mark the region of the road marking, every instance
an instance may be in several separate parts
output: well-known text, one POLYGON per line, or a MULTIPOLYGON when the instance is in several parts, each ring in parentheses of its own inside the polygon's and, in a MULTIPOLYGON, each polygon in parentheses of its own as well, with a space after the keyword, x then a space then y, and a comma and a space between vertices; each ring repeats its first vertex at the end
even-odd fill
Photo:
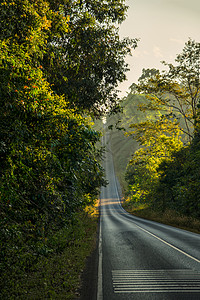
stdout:
MULTIPOLYGON (((145 232, 159 240, 167 245, 183 254, 188 257, 199 263, 200 263, 200 260, 192 256, 173 245, 160 238, 154 234, 149 231, 138 225, 132 220, 131 220, 135 225, 135 226, 139 228, 145 232)), ((115 178, 115 188, 118 195, 118 201, 121 208, 125 213, 131 215, 122 207, 120 199, 120 193, 119 193, 116 181, 116 176, 115 178)))
POLYGON ((176 250, 181 253, 195 261, 199 263, 200 263, 200 260, 194 257, 182 250, 171 244, 160 238, 154 234, 149 231, 138 225, 134 222, 135 226, 139 228, 145 232, 159 240, 165 244, 176 250))
POLYGON ((102 227, 101 222, 101 215, 100 217, 99 238, 99 248, 98 246, 99 252, 99 256, 98 273, 98 278, 97 295, 97 300, 102 300, 103 298, 103 293, 102 276, 102 232, 101 225, 102 227))
MULTIPOLYGON (((103 260, 102 255, 102 222, 101 205, 101 196, 100 199, 100 204, 99 211, 100 209, 99 227, 99 237, 98 254, 98 272, 98 276, 97 281, 98 279, 97 286, 97 300, 103 300, 103 277, 102 264, 103 260)), ((104 146, 106 142, 106 135, 103 135, 102 138, 102 146, 104 146)), ((103 128, 105 131, 105 124, 103 124, 103 128)))
MULTIPOLYGON (((176 292, 183 293, 200 293, 200 274, 196 272, 190 271, 187 270, 187 276, 184 275, 184 273, 177 278, 172 276, 166 275, 166 276, 161 272, 160 276, 154 274, 144 273, 140 275, 140 279, 138 279, 138 273, 134 273, 137 275, 131 275, 129 271, 128 275, 122 273, 115 275, 113 270, 113 287, 115 293, 140 293, 138 292, 153 293, 161 292, 168 293, 176 292)), ((139 228, 150 235, 159 240, 163 243, 178 251, 196 262, 200 263, 200 260, 192 256, 169 243, 152 233, 138 225, 132 220, 135 226, 139 228)), ((102 286, 102 241, 99 240, 99 255, 101 257, 99 260, 99 267, 98 276, 98 291, 100 291, 97 296, 102 297, 96 299, 101 300, 103 297, 102 286), (100 247, 101 243, 101 249, 100 247)), ((120 203, 120 196, 115 176, 115 180, 114 184, 118 197, 119 205, 120 203)), ((171 274, 180 274, 180 271, 172 270, 171 274)), ((163 270, 164 274, 169 274, 169 270, 163 270)), ((186 270, 180 270, 182 272, 186 272, 186 270)), ((143 272, 147 272, 144 269, 143 272)), ((126 211, 121 207, 126 213, 126 211)), ((101 234, 100 237, 101 240, 101 234)))
MULTIPOLYGON (((135 226, 139 228, 145 232, 159 240, 167 245, 183 254, 188 257, 199 263, 200 263, 200 260, 194 257, 182 250, 171 244, 160 238, 154 234, 149 231, 138 225, 132 220, 131 220, 135 225, 135 226)), ((121 208, 126 214, 128 214, 122 206, 121 204, 120 197, 120 193, 119 193, 116 181, 116 176, 115 178, 115 187, 118 197, 118 201, 121 208)))
POLYGON ((189 269, 185 269, 171 270, 166 269, 164 270, 112 270, 112 277, 114 293, 156 293, 160 292, 165 293, 200 293, 200 273, 189 269))

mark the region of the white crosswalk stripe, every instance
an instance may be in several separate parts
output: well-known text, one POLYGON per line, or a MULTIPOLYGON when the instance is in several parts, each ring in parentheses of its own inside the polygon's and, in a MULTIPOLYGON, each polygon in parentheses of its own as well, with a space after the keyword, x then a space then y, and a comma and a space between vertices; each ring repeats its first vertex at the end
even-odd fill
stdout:
POLYGON ((185 269, 171 270, 165 269, 167 270, 113 270, 112 273, 113 287, 115 293, 153 293, 157 292, 168 293, 184 293, 189 292, 200 293, 200 273, 189 269, 185 269))

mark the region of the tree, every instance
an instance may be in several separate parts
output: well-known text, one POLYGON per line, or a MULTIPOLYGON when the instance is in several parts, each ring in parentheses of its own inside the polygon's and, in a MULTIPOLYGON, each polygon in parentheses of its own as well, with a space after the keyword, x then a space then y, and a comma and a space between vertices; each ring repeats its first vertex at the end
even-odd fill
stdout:
POLYGON ((146 113, 146 121, 131 123, 132 132, 128 132, 140 143, 141 148, 134 153, 127 168, 126 178, 129 184, 130 196, 130 201, 138 201, 148 202, 153 208, 165 210, 172 209, 179 213, 194 217, 199 217, 199 193, 197 187, 199 183, 199 169, 197 161, 199 160, 199 115, 200 85, 200 44, 190 39, 186 44, 181 54, 178 55, 175 61, 176 65, 168 64, 163 62, 170 70, 161 73, 157 70, 144 69, 138 85, 134 84, 131 87, 131 93, 139 93, 146 97, 146 101, 140 104, 139 109, 146 113), (183 133, 188 136, 190 142, 183 146, 183 133))
MULTIPOLYGON (((90 113, 94 116, 101 116, 107 108, 115 110, 118 106, 117 85, 127 78, 125 74, 128 69, 125 59, 126 55, 131 53, 131 48, 135 48, 137 43, 136 39, 132 40, 127 37, 120 41, 118 30, 118 23, 120 23, 125 19, 125 15, 127 8, 124 3, 125 1, 114 0, 114 1, 85 0, 81 1, 78 0, 74 1, 67 1, 62 7, 62 14, 69 17, 68 23, 70 27, 69 31, 63 35, 58 37, 53 37, 49 40, 46 54, 41 62, 45 70, 48 81, 53 84, 53 89, 59 94, 64 94, 69 100, 71 107, 90 113)), ((50 8, 54 9, 54 5, 50 8)))
POLYGON ((9 0, 1 2, 0 20, 1 29, 0 34, 0 107, 0 222, 1 272, 8 275, 3 277, 3 290, 7 291, 12 284, 12 275, 29 269, 41 255, 48 255, 51 251, 47 244, 48 238, 67 226, 74 220, 75 213, 94 201, 98 194, 100 187, 106 183, 101 165, 102 150, 97 150, 96 145, 100 138, 100 134, 92 129, 92 122, 88 115, 96 116, 102 114, 106 106, 110 105, 114 109, 117 105, 116 87, 119 82, 124 79, 127 66, 124 60, 125 56, 137 42, 126 39, 120 41, 116 24, 124 19, 126 10, 125 1, 116 0, 110 1, 72 0, 9 0))
MULTIPOLYGON (((103 170, 100 164, 101 153, 95 147, 96 142, 100 140, 100 134, 92 129, 90 119, 76 109, 72 109, 66 96, 57 94, 47 79, 46 73, 41 63, 48 50, 50 37, 52 44, 54 39, 66 34, 69 29, 68 16, 64 16, 62 8, 59 4, 57 12, 50 9, 50 5, 54 5, 55 1, 16 0, 1 2, 0 19, 1 24, 0 43, 0 107, 0 222, 1 272, 10 276, 2 278, 4 291, 9 288, 13 274, 29 269, 39 256, 48 254, 47 243, 48 238, 55 232, 66 226, 73 218, 75 212, 82 209, 97 196, 100 186, 105 183, 103 170)), ((52 50, 51 56, 55 56, 52 50)))
POLYGON ((183 133, 187 134, 190 141, 196 132, 199 131, 199 108, 198 108, 200 93, 200 44, 190 39, 186 43, 182 53, 178 55, 175 61, 177 65, 169 64, 163 61, 163 64, 169 67, 169 70, 161 73, 157 71, 149 75, 151 76, 141 76, 136 90, 140 93, 145 94, 149 101, 148 105, 142 109, 147 109, 160 111, 164 114, 174 114, 175 118, 180 118, 183 120, 181 128, 183 133))
POLYGON ((157 121, 148 120, 137 124, 133 124, 130 126, 133 130, 126 134, 131 136, 132 134, 141 147, 132 156, 132 158, 129 162, 126 172, 126 179, 129 184, 130 201, 137 202, 142 202, 153 203, 154 201, 157 187, 161 174, 158 170, 159 166, 163 161, 170 162, 172 154, 181 149, 182 145, 180 138, 180 130, 178 124, 173 121, 175 120, 164 117, 160 117, 157 121))

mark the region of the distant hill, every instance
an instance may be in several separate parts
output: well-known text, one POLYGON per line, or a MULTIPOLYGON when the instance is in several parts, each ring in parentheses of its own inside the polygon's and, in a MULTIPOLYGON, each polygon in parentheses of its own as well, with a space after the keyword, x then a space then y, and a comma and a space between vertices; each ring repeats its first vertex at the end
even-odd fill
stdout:
POLYGON ((121 105, 123 108, 123 112, 116 115, 113 115, 107 118, 107 123, 106 125, 107 129, 110 133, 111 145, 114 161, 115 170, 123 190, 125 189, 127 184, 124 178, 126 167, 130 159, 132 154, 137 150, 139 146, 137 142, 130 136, 125 136, 124 133, 131 130, 129 127, 131 123, 137 123, 143 120, 147 117, 145 113, 141 112, 138 108, 138 105, 144 103, 145 97, 141 95, 134 95, 130 94, 125 98, 123 99, 121 105), (112 128, 111 130, 107 128, 112 128))

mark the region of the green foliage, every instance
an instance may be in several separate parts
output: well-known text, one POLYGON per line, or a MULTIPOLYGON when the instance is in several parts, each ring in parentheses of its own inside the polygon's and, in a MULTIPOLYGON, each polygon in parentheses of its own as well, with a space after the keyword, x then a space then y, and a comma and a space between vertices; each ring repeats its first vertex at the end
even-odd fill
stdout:
MULTIPOLYGON (((31 265, 21 272, 13 265, 14 271, 11 277, 7 269, 1 277, 6 278, 6 283, 2 284, 1 291, 1 299, 74 299, 79 296, 80 288, 80 276, 85 266, 85 257, 87 257, 94 248, 95 244, 98 218, 90 214, 78 211, 80 212, 74 217, 72 222, 49 237, 45 244, 37 245, 39 252, 38 256, 35 256, 35 263, 31 265)), ((20 256, 15 259, 22 259, 22 257, 20 256)), ((21 261, 21 267, 25 262, 21 261)), ((30 259, 32 254, 30 252, 29 257, 30 259)), ((28 261, 28 256, 26 258, 28 261)))
POLYGON ((126 55, 131 53, 131 48, 136 48, 137 40, 126 38, 120 41, 118 29, 118 24, 124 20, 127 8, 124 1, 114 0, 116 1, 79 0, 75 1, 68 1, 63 7, 63 16, 69 16, 69 28, 68 32, 59 38, 55 37, 48 45, 47 51, 41 63, 43 65, 48 81, 54 85, 53 88, 57 93, 68 96, 71 108, 75 107, 82 111, 88 112, 94 116, 98 116, 104 113, 106 108, 115 110, 118 106, 117 85, 121 82, 126 79, 125 72, 129 69, 124 59, 126 55))
POLYGON ((126 178, 129 184, 129 202, 138 203, 146 203, 156 209, 164 211, 171 209, 183 214, 197 218, 199 218, 200 214, 199 194, 198 190, 199 182, 199 170, 198 166, 199 156, 199 106, 200 80, 199 76, 200 64, 200 44, 190 39, 185 45, 182 53, 178 55, 176 60, 177 66, 163 62, 169 67, 169 71, 161 73, 155 69, 151 70, 144 70, 138 85, 134 84, 131 87, 131 94, 139 92, 147 98, 138 108, 145 113, 147 117, 144 121, 136 121, 129 126, 133 129, 126 134, 133 136, 139 143, 141 148, 135 152, 127 167, 126 178), (189 137, 191 143, 184 147, 182 143, 183 137, 183 133, 189 137))
POLYGON ((123 1, 72 1, 66 0, 60 1, 14 0, 1 2, 0 19, 1 30, 0 35, 0 162, 0 221, 1 273, 6 274, 0 279, 9 299, 9 289, 24 273, 29 272, 38 261, 48 256, 54 251, 49 242, 50 237, 63 230, 72 222, 75 213, 93 202, 99 191, 100 186, 106 184, 101 163, 102 151, 95 148, 100 139, 100 134, 92 129, 91 119, 85 115, 101 115, 107 107, 117 107, 116 87, 119 82, 125 79, 126 64, 124 58, 136 45, 136 40, 120 40, 117 26, 125 17, 126 7, 123 1))
POLYGON ((173 209, 183 214, 197 218, 200 218, 200 203, 199 184, 200 180, 199 171, 200 146, 199 140, 198 142, 194 142, 190 145, 184 148, 172 156, 172 162, 164 162, 158 167, 161 172, 160 182, 157 190, 157 194, 155 200, 154 206, 162 209, 163 211, 166 207, 172 209, 173 209))
POLYGON ((157 110, 161 110, 166 114, 173 114, 176 118, 181 120, 180 124, 183 133, 187 134, 189 142, 191 141, 199 126, 199 111, 200 81, 199 75, 200 65, 200 43, 190 40, 185 45, 182 53, 178 55, 175 61, 177 65, 169 64, 163 61, 163 64, 169 67, 169 71, 163 71, 162 74, 158 71, 153 70, 150 72, 147 70, 143 70, 143 73, 139 80, 139 84, 134 86, 135 90, 146 95, 146 96, 150 101, 147 106, 144 106, 143 109, 157 110))
MULTIPOLYGON (((96 147, 96 143, 100 141, 100 133, 92 129, 92 122, 88 115, 97 116, 102 115, 108 106, 114 110, 119 106, 116 90, 118 83, 124 80, 127 67, 125 57, 136 45, 137 40, 119 39, 118 24, 124 20, 127 8, 122 0, 105 1, 79 0, 74 1, 68 0, 7 0, 0 3, 0 106, 0 221, 1 273, 5 275, 0 279, 4 298, 19 298, 18 279, 29 273, 38 262, 44 261, 44 257, 49 257, 55 250, 49 239, 60 231, 64 234, 66 228, 74 219, 75 213, 84 209, 86 205, 93 203, 98 194, 100 186, 106 184, 101 164, 102 150, 96 147), (9 290, 16 290, 13 295, 9 295, 9 290)), ((51 287, 38 298, 55 296, 51 287)), ((64 241, 58 233, 58 239, 55 243, 62 248, 64 241)), ((74 236, 75 241, 79 240, 80 236, 74 236)), ((71 239, 65 236, 67 244, 71 239)), ((76 227, 72 222, 72 230, 76 227)), ((50 281, 54 279, 50 276, 50 281)))
POLYGON ((172 119, 170 120, 162 117, 156 121, 148 121, 136 124, 130 126, 135 129, 133 132, 128 134, 134 135, 134 138, 139 142, 142 147, 135 152, 127 167, 126 178, 130 185, 130 193, 132 201, 137 202, 150 202, 154 201, 155 195, 155 189, 157 186, 161 174, 158 170, 159 165, 164 161, 170 161, 172 153, 179 150, 182 145, 179 133, 179 129, 172 119))

